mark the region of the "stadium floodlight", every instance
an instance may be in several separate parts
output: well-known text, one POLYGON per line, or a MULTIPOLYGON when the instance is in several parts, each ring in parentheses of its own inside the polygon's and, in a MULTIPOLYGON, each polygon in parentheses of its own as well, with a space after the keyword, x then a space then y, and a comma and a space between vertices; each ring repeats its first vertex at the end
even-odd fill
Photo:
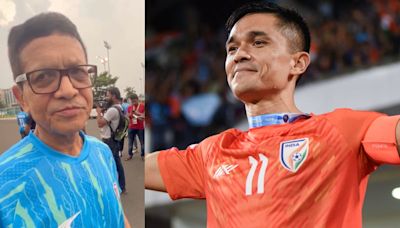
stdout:
POLYGON ((110 63, 109 50, 111 49, 111 45, 108 43, 110 42, 104 41, 103 40, 104 44, 105 49, 106 47, 107 52, 107 56, 108 62, 107 60, 108 66, 108 73, 111 74, 110 69, 110 63))
POLYGON ((108 71, 106 69, 106 65, 108 62, 108 58, 107 57, 97 56, 95 57, 102 63, 104 70, 104 71, 108 71))
POLYGON ((400 187, 396 187, 398 188, 394 188, 392 191, 392 194, 393 198, 398 199, 400 200, 400 187))

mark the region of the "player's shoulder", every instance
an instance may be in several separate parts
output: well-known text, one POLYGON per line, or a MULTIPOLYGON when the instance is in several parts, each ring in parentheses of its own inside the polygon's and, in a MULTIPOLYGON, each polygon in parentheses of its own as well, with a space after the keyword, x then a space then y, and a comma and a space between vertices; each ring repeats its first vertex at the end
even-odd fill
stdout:
POLYGON ((317 116, 317 119, 324 120, 320 123, 325 123, 337 129, 342 133, 346 132, 350 135, 358 134, 356 133, 360 132, 364 132, 370 125, 374 120, 381 116, 383 116, 386 114, 370 111, 364 111, 348 109, 340 108, 342 109, 337 109, 329 113, 327 113, 317 116))
POLYGON ((104 156, 109 158, 112 157, 112 153, 108 145, 103 142, 97 138, 93 136, 87 135, 85 135, 85 140, 86 140, 88 145, 86 148, 90 150, 89 153, 91 155, 96 157, 100 157, 98 155, 100 154, 104 156))
POLYGON ((231 129, 228 129, 224 131, 217 135, 221 138, 220 139, 228 136, 229 137, 240 137, 244 135, 246 133, 238 129, 234 128, 229 128, 231 129))
POLYGON ((118 115, 119 111, 117 107, 118 106, 112 105, 114 106, 109 107, 106 111, 104 115, 104 117, 113 117, 118 115))
POLYGON ((201 144, 204 148, 204 146, 208 147, 213 146, 217 144, 229 144, 233 142, 235 140, 242 137, 244 134, 245 133, 235 128, 231 128, 214 135, 208 137, 201 142, 201 144))
POLYGON ((372 111, 356 110, 348 108, 339 108, 324 114, 318 115, 321 117, 329 119, 334 119, 347 120, 364 119, 377 118, 380 116, 386 115, 385 114, 377 112, 372 111))
POLYGON ((88 148, 97 148, 101 150, 102 151, 108 151, 109 149, 108 145, 103 142, 97 138, 93 136, 87 135, 85 135, 85 139, 89 145, 90 147, 88 148))
POLYGON ((110 114, 114 114, 119 112, 118 106, 114 105, 112 106, 107 109, 106 114, 109 113, 110 114))
POLYGON ((231 128, 226 130, 225 130, 217 134, 211 136, 207 138, 207 140, 212 141, 218 141, 222 138, 223 138, 227 136, 238 136, 243 134, 243 132, 235 128, 231 128))
POLYGON ((29 140, 29 137, 26 137, 17 143, 4 152, 0 157, 0 188, 5 182, 12 181, 18 178, 21 178, 32 173, 28 170, 35 168, 40 163, 41 159, 40 153, 37 153, 34 143, 29 140))
POLYGON ((331 112, 330 113, 339 115, 342 114, 367 114, 378 113, 373 111, 359 110, 348 108, 338 108, 336 109, 335 109, 331 112))
POLYGON ((23 159, 32 152, 34 151, 34 145, 29 138, 30 137, 26 137, 22 139, 5 151, 0 155, 0 167, 4 166, 5 165, 10 162, 13 162, 17 160, 21 160, 23 159))

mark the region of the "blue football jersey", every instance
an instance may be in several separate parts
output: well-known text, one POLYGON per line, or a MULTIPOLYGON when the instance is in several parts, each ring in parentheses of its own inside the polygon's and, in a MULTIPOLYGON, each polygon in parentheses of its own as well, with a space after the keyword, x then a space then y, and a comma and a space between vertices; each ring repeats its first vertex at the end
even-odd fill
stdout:
POLYGON ((113 158, 108 146, 91 136, 80 134, 84 141, 79 157, 73 157, 54 150, 45 144, 32 133, 26 137, 0 156, 0 227, 124 227, 124 218, 122 206, 119 197, 120 190, 118 186, 117 172, 113 158))

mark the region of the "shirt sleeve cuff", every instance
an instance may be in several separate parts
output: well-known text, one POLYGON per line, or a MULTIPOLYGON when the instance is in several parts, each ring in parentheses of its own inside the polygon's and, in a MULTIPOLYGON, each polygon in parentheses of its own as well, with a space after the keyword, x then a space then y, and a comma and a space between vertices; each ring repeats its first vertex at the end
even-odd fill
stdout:
POLYGON ((380 164, 384 163, 389 164, 400 164, 400 158, 399 153, 397 149, 396 134, 396 129, 398 122, 400 118, 400 114, 396 116, 382 116, 373 121, 368 129, 363 141, 362 142, 365 151, 371 159, 380 164))

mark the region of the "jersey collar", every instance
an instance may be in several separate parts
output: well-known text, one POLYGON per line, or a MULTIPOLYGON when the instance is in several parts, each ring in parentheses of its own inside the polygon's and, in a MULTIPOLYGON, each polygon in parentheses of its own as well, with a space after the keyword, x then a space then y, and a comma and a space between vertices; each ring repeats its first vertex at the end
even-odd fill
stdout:
POLYGON ((275 113, 273 114, 266 114, 250 117, 248 117, 249 129, 254 128, 273 125, 277 124, 281 124, 290 123, 295 121, 300 118, 309 118, 311 115, 303 113, 275 113))

